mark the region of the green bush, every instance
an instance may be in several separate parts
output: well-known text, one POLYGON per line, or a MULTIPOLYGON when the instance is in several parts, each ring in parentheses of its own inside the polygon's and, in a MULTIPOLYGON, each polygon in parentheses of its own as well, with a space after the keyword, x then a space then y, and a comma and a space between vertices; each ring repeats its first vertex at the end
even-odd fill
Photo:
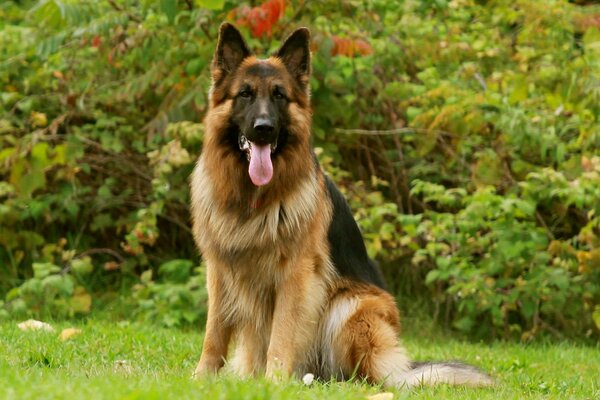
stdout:
POLYGON ((201 147, 209 81, 209 66, 220 20, 232 20, 242 27, 251 47, 264 55, 274 50, 294 26, 307 25, 313 33, 313 79, 314 136, 322 163, 347 196, 365 236, 369 254, 381 262, 393 288, 431 298, 434 314, 457 328, 477 335, 530 338, 544 332, 558 335, 598 337, 600 325, 600 163, 597 152, 600 147, 600 30, 598 6, 584 7, 557 0, 541 3, 525 1, 436 0, 311 2, 270 0, 252 5, 229 1, 116 1, 92 3, 81 0, 26 1, 0 3, 0 272, 1 316, 22 314, 68 316, 86 314, 101 299, 127 293, 139 317, 170 326, 203 321, 203 275, 189 229, 188 178, 201 147))
POLYGON ((161 324, 168 327, 200 322, 204 325, 207 311, 207 300, 205 268, 201 267, 193 268, 194 264, 190 260, 176 259, 162 264, 158 269, 158 274, 161 281, 152 281, 152 270, 148 270, 141 274, 140 283, 133 286, 133 303, 138 318, 161 324))
MULTIPOLYGON (((518 195, 499 195, 493 187, 483 187, 470 194, 461 189, 446 189, 442 186, 416 180, 412 193, 423 195, 427 203, 449 208, 449 212, 428 210, 421 214, 417 225, 409 218, 400 216, 401 225, 412 228, 408 236, 414 239, 425 236, 427 244, 414 253, 413 263, 429 263, 431 268, 425 280, 437 288, 440 301, 452 301, 458 306, 453 326, 466 331, 477 331, 481 334, 486 334, 490 326, 499 334, 510 336, 516 333, 527 339, 543 330, 558 327, 565 331, 581 331, 593 324, 594 299, 599 295, 598 283, 600 276, 594 258, 597 252, 582 234, 569 240, 556 240, 548 229, 538 226, 536 202, 526 191, 533 186, 531 181, 522 182, 523 192, 518 195), (438 292, 442 287, 447 289, 443 295, 438 292)), ((587 183, 585 190, 598 191, 600 168, 587 183)), ((590 226, 598 225, 597 217, 590 226)))

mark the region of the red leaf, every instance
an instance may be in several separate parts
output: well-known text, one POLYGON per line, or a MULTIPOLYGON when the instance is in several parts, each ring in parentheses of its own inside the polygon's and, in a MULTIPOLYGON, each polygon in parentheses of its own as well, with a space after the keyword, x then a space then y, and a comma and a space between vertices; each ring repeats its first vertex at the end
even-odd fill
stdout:
POLYGON ((343 38, 336 36, 332 36, 333 46, 331 52, 331 56, 340 56, 353 57, 356 55, 368 55, 373 53, 373 50, 370 44, 364 40, 360 39, 355 40, 348 38, 343 38))
POLYGON ((359 39, 354 41, 355 49, 356 47, 357 52, 364 56, 365 55, 369 55, 373 53, 373 49, 368 42, 365 41, 361 39, 359 39))
POLYGON ((248 26, 251 30, 252 36, 259 38, 265 34, 269 37, 271 36, 272 26, 278 22, 284 14, 285 6, 285 0, 269 0, 259 6, 252 8, 245 6, 238 7, 234 12, 230 13, 232 17, 238 17, 237 24, 241 26, 248 26))
POLYGON ((585 31, 588 29, 593 27, 600 28, 600 13, 589 15, 578 17, 574 22, 577 29, 578 27, 580 31, 585 31))
POLYGON ((269 21, 271 25, 275 24, 284 14, 285 4, 285 0, 270 0, 266 2, 260 7, 267 11, 269 17, 269 21))
POLYGON ((99 35, 95 35, 92 40, 91 45, 93 47, 94 47, 98 48, 101 44, 101 37, 99 35))

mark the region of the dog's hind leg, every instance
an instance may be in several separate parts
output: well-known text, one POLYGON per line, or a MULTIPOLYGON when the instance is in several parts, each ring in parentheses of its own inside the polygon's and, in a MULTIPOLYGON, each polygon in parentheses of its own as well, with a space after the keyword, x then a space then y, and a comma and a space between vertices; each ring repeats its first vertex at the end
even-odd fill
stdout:
POLYGON ((411 364, 404 350, 400 345, 398 340, 399 328, 399 319, 396 307, 393 299, 390 295, 375 287, 363 288, 360 292, 344 291, 334 298, 328 311, 322 329, 322 354, 328 372, 338 378, 345 379, 354 377, 367 380, 372 383, 389 383, 392 374, 409 370, 411 364))
POLYGON ((326 317, 323 332, 323 354, 331 373, 343 378, 355 377, 365 379, 370 382, 390 387, 408 387, 444 383, 471 386, 487 386, 494 383, 488 375, 469 365, 456 362, 424 363, 417 365, 411 362, 398 339, 399 327, 397 311, 392 296, 373 287, 368 293, 347 291, 334 299, 326 317))

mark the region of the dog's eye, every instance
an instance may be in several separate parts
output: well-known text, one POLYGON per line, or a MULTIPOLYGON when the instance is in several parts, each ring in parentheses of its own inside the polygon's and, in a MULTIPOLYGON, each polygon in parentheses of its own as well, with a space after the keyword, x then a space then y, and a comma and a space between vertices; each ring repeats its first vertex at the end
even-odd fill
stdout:
POLYGON ((239 92, 239 96, 245 98, 250 98, 252 96, 252 92, 249 90, 246 89, 239 92))
POLYGON ((285 97, 280 91, 276 90, 273 94, 273 97, 276 99, 284 99, 285 97))

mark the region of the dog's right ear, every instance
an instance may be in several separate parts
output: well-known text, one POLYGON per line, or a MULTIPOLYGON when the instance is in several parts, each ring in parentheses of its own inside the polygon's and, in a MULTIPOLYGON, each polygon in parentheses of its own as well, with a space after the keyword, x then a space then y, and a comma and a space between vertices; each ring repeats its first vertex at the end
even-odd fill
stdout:
POLYGON ((225 22, 220 27, 218 43, 213 59, 211 68, 214 82, 219 81, 227 75, 235 70, 244 59, 252 54, 248 48, 239 30, 229 23, 225 22))

